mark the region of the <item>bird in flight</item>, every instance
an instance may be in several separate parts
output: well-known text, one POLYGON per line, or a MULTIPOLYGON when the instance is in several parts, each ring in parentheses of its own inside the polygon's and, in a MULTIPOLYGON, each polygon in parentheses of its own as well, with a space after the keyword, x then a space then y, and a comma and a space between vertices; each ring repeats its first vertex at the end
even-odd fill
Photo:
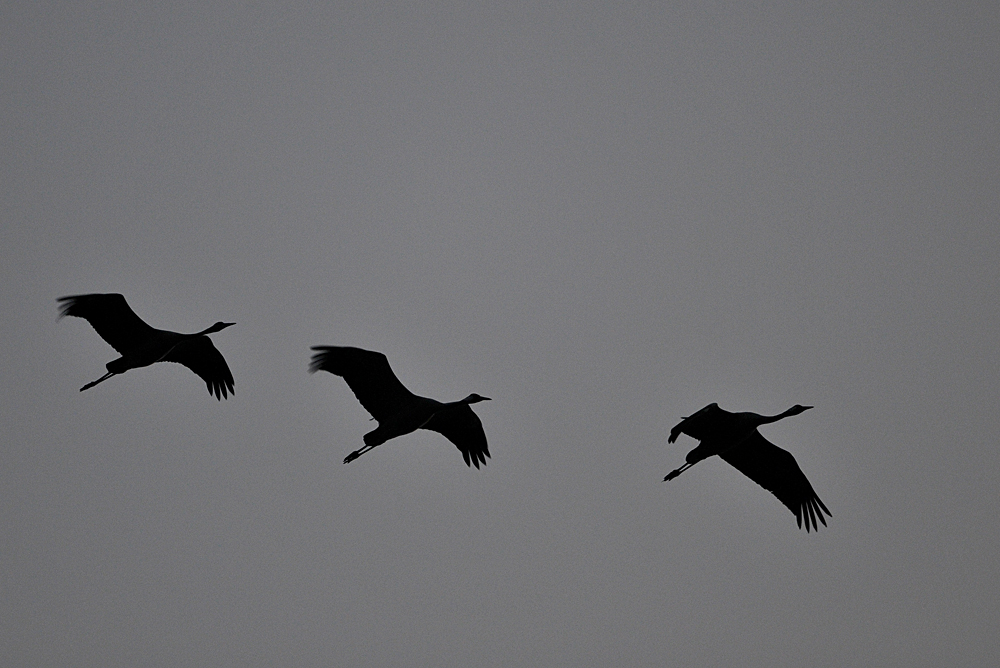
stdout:
POLYGON ((96 380, 83 386, 80 391, 86 390, 117 374, 163 361, 180 363, 189 368, 206 382, 209 393, 220 399, 234 393, 234 379, 225 359, 206 335, 223 330, 235 323, 218 322, 199 333, 185 334, 152 328, 135 314, 121 294, 87 294, 59 298, 60 308, 59 317, 72 316, 86 319, 102 338, 122 356, 106 365, 108 373, 96 380))
POLYGON ((361 404, 379 424, 377 428, 364 436, 365 446, 349 454, 344 460, 345 465, 390 439, 410 433, 420 428, 436 431, 444 436, 460 450, 466 464, 478 468, 490 457, 485 433, 480 420, 469 405, 490 399, 474 393, 459 401, 445 403, 413 394, 401 383, 392 370, 384 354, 352 347, 315 346, 309 369, 310 373, 322 370, 343 377, 361 404))
POLYGON ((689 417, 685 418, 671 430, 668 441, 673 444, 681 432, 699 440, 700 444, 686 456, 686 464, 665 476, 664 481, 672 480, 695 464, 713 455, 717 455, 762 487, 772 493, 795 515, 800 529, 804 519, 806 531, 818 529, 817 518, 826 527, 823 512, 832 517, 831 513, 819 498, 791 454, 767 441, 756 428, 801 413, 813 407, 796 405, 777 415, 764 416, 749 412, 733 413, 720 409, 717 403, 712 403, 689 417))

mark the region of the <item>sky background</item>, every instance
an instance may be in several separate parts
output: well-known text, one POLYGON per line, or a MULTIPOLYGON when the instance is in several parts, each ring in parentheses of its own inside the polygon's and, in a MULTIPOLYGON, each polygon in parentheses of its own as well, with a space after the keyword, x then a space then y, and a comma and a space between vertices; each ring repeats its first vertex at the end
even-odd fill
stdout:
POLYGON ((9 2, 0 7, 0 273, 0 418, 4 426, 0 488, 0 652, 9 666, 705 666, 988 665, 1000 663, 998 570, 1000 194, 1000 9, 994 2, 687 3, 9 2), (494 458, 477 472, 439 434, 424 432, 393 440, 346 467, 341 461, 374 426, 340 377, 307 373, 310 345, 354 345, 385 352, 398 376, 413 392, 448 402, 476 391, 494 400, 477 406, 494 458), (800 402, 816 409, 761 430, 794 456, 833 515, 829 527, 807 535, 777 500, 717 458, 663 484, 696 442, 665 443, 670 427, 709 402, 770 415, 800 402), (153 327, 193 333, 220 319, 238 324, 212 337, 236 378, 236 396, 218 403, 190 371, 174 364, 134 370, 80 394, 117 355, 82 319, 57 320, 57 296, 116 291, 153 327))

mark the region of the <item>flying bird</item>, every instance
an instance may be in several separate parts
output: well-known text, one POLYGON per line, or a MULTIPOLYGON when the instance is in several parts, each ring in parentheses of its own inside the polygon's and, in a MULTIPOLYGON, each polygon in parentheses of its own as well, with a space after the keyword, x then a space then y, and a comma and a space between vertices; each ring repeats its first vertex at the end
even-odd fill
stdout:
POLYGON ((312 357, 309 369, 310 373, 322 370, 343 377, 359 401, 378 423, 378 428, 364 435, 365 446, 349 454, 344 460, 345 465, 390 439, 410 433, 420 428, 436 431, 444 436, 460 450, 466 464, 478 468, 490 457, 485 433, 480 420, 469 405, 490 399, 474 393, 459 401, 445 403, 413 394, 401 383, 392 370, 384 354, 352 347, 315 346, 311 350, 318 351, 312 357))
POLYGON ((226 361, 207 336, 235 323, 218 322, 203 331, 192 334, 184 334, 152 328, 135 314, 121 294, 89 294, 60 297, 60 317, 73 316, 86 319, 102 338, 122 356, 106 365, 108 373, 96 380, 83 386, 80 391, 86 390, 117 374, 163 361, 179 363, 189 368, 206 382, 209 393, 220 399, 234 393, 234 379, 226 361))
POLYGON ((826 526, 823 512, 832 517, 830 512, 819 498, 791 454, 767 441, 756 428, 801 413, 813 407, 796 405, 777 415, 763 416, 750 412, 732 413, 719 408, 718 403, 712 403, 689 417, 685 418, 670 431, 668 443, 675 442, 679 434, 684 433, 700 441, 699 445, 686 455, 686 464, 665 476, 664 481, 672 480, 695 464, 713 455, 717 455, 755 482, 773 494, 795 515, 800 529, 804 518, 806 531, 818 529, 817 518, 826 526))

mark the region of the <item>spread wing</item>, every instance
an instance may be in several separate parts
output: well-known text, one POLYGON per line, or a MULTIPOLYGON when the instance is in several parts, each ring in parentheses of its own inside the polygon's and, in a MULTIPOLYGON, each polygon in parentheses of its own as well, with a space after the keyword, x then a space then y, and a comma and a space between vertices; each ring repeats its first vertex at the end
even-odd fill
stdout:
POLYGON ((221 401, 222 396, 228 398, 227 392, 234 395, 234 378, 224 358, 208 337, 203 335, 198 337, 183 340, 167 353, 161 360, 183 364, 190 369, 206 382, 209 393, 214 395, 221 401))
POLYGON ((480 463, 486 465, 486 458, 490 456, 486 437, 481 421, 468 404, 462 403, 457 405, 450 406, 436 413, 422 428, 431 430, 442 434, 460 450, 467 465, 480 468, 480 463))
POLYGON ((712 403, 686 418, 672 428, 667 443, 674 443, 681 432, 699 440, 710 439, 731 425, 733 414, 720 408, 717 403, 712 403))
POLYGON ((60 317, 73 316, 86 319, 102 338, 123 356, 128 355, 140 345, 154 335, 155 330, 139 318, 128 305, 122 294, 91 294, 61 297, 57 300, 60 304, 60 317))
POLYGON ((755 482, 773 494, 795 514, 800 529, 804 518, 806 531, 818 529, 817 519, 826 526, 823 512, 832 517, 830 512, 816 494, 813 488, 791 454, 768 441, 756 431, 738 446, 721 453, 720 457, 755 482))
POLYGON ((315 346, 310 349, 318 352, 312 356, 309 369, 311 373, 321 370, 343 377, 361 404, 379 423, 407 406, 411 406, 415 397, 397 378, 391 368, 385 355, 381 353, 350 347, 315 346))

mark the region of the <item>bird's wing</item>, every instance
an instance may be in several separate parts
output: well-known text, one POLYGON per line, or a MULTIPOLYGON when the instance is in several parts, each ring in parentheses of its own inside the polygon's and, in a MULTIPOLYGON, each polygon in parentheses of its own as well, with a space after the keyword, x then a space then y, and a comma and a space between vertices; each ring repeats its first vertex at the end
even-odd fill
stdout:
POLYGON ((699 440, 711 438, 717 432, 729 425, 733 414, 720 408, 717 403, 712 403, 686 418, 672 428, 667 443, 674 443, 680 434, 683 433, 699 440))
POLYGON ((486 465, 486 458, 490 457, 486 436, 481 421, 468 404, 462 403, 457 405, 449 406, 434 414, 430 420, 421 427, 441 434, 458 447, 462 454, 466 464, 471 467, 473 465, 478 469, 481 463, 486 465))
POLYGON ((391 368, 385 355, 381 353, 350 347, 314 346, 311 350, 318 351, 311 359, 309 370, 312 373, 321 370, 343 377, 361 404, 379 423, 411 404, 415 397, 397 378, 391 368))
POLYGON ((229 398, 227 392, 234 395, 234 378, 223 356, 207 336, 201 336, 194 338, 184 339, 167 353, 161 360, 165 361, 179 363, 189 368, 206 382, 210 394, 214 394, 219 401, 223 397, 229 398))
POLYGON ((830 512, 816 494, 813 488, 791 454, 767 441, 759 432, 755 431, 739 445, 721 453, 720 457, 755 482, 773 494, 795 514, 800 529, 804 519, 806 531, 818 529, 817 519, 826 526, 823 512, 832 517, 830 512))
POLYGON ((73 316, 86 319, 103 339, 122 355, 127 355, 156 331, 139 318, 131 309, 122 294, 88 294, 62 297, 57 300, 60 304, 60 317, 73 316))

